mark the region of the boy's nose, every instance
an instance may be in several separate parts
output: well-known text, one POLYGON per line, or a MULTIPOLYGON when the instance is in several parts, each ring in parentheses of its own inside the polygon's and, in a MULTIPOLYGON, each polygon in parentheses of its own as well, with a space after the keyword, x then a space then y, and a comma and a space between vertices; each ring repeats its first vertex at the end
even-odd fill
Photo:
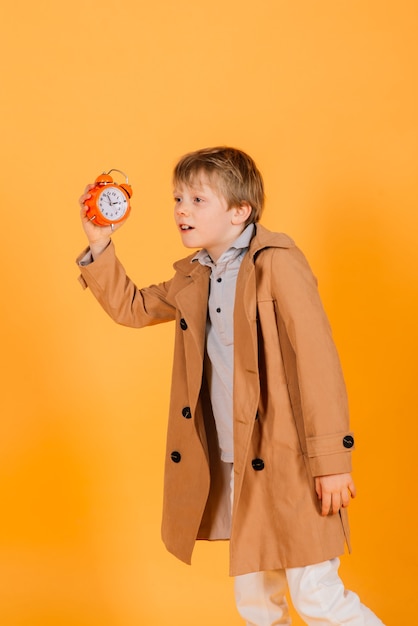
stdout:
POLYGON ((183 202, 179 202, 176 207, 176 211, 177 215, 188 215, 189 213, 189 211, 185 203, 183 202))

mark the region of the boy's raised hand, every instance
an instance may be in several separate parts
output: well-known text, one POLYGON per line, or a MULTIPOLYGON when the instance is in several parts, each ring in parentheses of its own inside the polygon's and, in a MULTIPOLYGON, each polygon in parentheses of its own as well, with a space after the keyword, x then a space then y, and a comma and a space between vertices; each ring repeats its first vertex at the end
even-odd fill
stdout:
POLYGON ((331 513, 336 514, 341 508, 345 508, 349 505, 350 499, 355 497, 356 493, 356 488, 350 473, 345 473, 316 477, 315 480, 315 486, 318 497, 321 501, 321 513, 324 517, 331 513))
POLYGON ((79 202, 81 209, 80 214, 82 225, 87 237, 92 255, 94 259, 98 257, 110 243, 111 235, 123 225, 126 221, 119 222, 112 225, 104 226, 95 225, 86 215, 88 208, 85 203, 91 196, 90 191, 95 185, 91 184, 86 187, 83 195, 79 198, 79 202))

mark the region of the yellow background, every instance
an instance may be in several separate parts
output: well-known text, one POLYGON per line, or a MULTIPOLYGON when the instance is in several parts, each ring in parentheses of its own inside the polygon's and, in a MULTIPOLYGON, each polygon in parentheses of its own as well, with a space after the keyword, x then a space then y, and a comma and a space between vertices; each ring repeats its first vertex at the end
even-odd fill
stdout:
POLYGON ((359 493, 351 508, 354 555, 343 557, 342 578, 391 626, 416 623, 416 592, 417 364, 417 149, 418 141, 417 42, 418 10, 416 0, 380 1, 240 0, 162 0, 158 2, 101 0, 15 1, 1 7, 1 219, 0 622, 1 626, 197 626, 242 624, 234 606, 226 543, 198 544, 191 569, 167 554, 160 541, 161 493, 173 326, 135 331, 114 325, 78 283, 74 258, 85 244, 78 217, 78 198, 86 183, 113 166, 127 171, 134 190, 132 217, 115 238, 119 256, 140 286, 171 277, 171 262, 184 254, 173 225, 170 177, 173 164, 185 151, 222 143, 248 150, 264 174, 268 201, 263 224, 289 233, 305 251, 318 278, 345 371, 357 441, 354 474, 359 493))

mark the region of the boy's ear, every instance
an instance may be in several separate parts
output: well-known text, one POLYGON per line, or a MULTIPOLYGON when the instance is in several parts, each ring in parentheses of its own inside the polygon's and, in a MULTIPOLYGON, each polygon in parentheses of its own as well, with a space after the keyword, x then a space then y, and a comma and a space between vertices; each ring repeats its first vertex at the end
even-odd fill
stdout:
POLYGON ((250 204, 246 202, 242 202, 240 206, 233 207, 232 212, 232 224, 237 225, 243 224, 251 216, 252 208, 250 204))

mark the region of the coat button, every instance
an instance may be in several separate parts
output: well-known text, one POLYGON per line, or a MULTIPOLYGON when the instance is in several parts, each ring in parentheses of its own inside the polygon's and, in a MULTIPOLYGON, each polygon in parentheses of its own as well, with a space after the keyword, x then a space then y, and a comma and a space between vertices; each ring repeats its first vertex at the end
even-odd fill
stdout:
POLYGON ((252 466, 255 471, 259 471, 263 470, 265 466, 264 461, 260 458, 256 458, 252 460, 252 466))
POLYGON ((343 438, 343 446, 348 449, 353 447, 354 445, 354 438, 350 435, 348 435, 343 438))
POLYGON ((182 414, 184 418, 189 419, 193 416, 192 415, 191 412, 190 407, 187 406, 182 409, 182 414))
POLYGON ((180 326, 182 330, 186 330, 188 327, 186 322, 184 318, 181 318, 180 322, 180 326))
POLYGON ((179 463, 181 460, 181 454, 177 451, 173 451, 170 456, 171 456, 171 460, 175 463, 179 463))

